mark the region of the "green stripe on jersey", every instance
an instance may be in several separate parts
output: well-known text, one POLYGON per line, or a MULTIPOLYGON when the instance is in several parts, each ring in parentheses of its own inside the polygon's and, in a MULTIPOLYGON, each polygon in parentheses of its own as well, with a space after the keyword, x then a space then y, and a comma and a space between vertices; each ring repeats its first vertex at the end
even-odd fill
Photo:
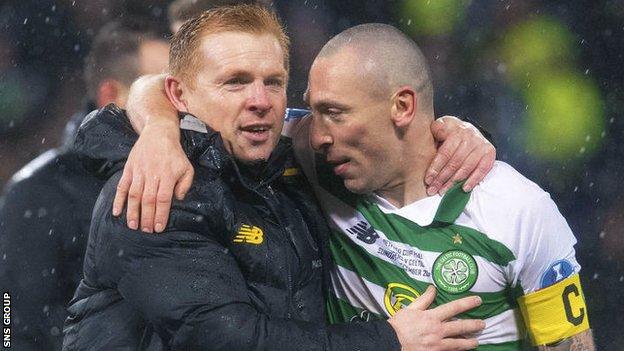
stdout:
POLYGON ((462 188, 461 188, 465 181, 456 182, 446 193, 443 197, 434 217, 435 221, 447 223, 453 223, 459 216, 464 209, 470 198, 470 192, 464 192, 462 188))
MULTIPOLYGON (((409 276, 404 269, 371 255, 340 233, 335 233, 330 238, 330 248, 335 264, 354 272, 361 277, 385 289, 391 283, 398 283, 405 284, 415 289, 422 294, 431 283, 417 280, 409 276)), ((477 318, 482 319, 491 317, 510 309, 514 308, 518 305, 509 298, 509 290, 503 290, 498 292, 478 293, 469 291, 457 294, 451 294, 439 289, 433 304, 435 306, 459 299, 463 297, 476 295, 482 298, 482 305, 476 309, 472 310, 460 315, 461 318, 477 318)), ((342 321, 348 321, 353 315, 343 316, 342 321)), ((357 282, 349 282, 354 285, 357 282)))

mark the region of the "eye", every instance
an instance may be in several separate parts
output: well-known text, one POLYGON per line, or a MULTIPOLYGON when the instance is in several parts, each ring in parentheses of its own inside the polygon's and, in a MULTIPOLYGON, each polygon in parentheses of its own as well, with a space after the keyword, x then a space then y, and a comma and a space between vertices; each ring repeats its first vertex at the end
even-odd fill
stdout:
POLYGON ((265 81, 265 85, 269 86, 278 87, 282 87, 284 86, 284 82, 282 79, 278 78, 270 78, 265 81))
POLYGON ((225 81, 226 82, 223 84, 229 85, 241 85, 246 83, 246 82, 243 78, 239 77, 235 77, 225 81))
POLYGON ((324 115, 330 119, 335 120, 340 120, 342 116, 342 113, 343 111, 337 108, 328 108, 323 111, 323 115, 324 115))

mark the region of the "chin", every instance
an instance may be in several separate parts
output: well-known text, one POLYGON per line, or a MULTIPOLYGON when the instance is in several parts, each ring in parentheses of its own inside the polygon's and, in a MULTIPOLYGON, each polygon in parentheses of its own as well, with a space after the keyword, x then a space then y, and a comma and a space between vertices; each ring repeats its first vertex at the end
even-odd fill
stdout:
POLYGON ((358 194, 364 194, 371 193, 372 189, 368 186, 357 179, 344 179, 344 184, 347 189, 351 192, 358 194))
POLYGON ((270 156, 270 152, 251 152, 253 153, 248 153, 240 155, 235 155, 237 159, 241 162, 248 164, 251 164, 260 162, 268 160, 269 156, 270 156))
POLYGON ((236 157, 238 161, 244 164, 252 164, 259 163, 267 160, 265 159, 267 158, 257 157, 236 157))

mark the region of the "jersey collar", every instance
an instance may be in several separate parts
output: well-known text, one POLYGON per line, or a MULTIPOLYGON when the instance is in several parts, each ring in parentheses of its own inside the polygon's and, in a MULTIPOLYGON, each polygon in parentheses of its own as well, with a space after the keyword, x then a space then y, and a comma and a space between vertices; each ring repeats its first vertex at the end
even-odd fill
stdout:
POLYGON ((376 203, 380 210, 387 214, 393 213, 410 219, 420 226, 425 227, 437 223, 444 223, 448 224, 452 223, 457 219, 464 209, 470 197, 470 193, 463 191, 462 186, 464 182, 457 183, 442 196, 436 194, 414 202, 403 207, 399 208, 393 205, 385 199, 375 194, 371 194, 371 200, 376 203))

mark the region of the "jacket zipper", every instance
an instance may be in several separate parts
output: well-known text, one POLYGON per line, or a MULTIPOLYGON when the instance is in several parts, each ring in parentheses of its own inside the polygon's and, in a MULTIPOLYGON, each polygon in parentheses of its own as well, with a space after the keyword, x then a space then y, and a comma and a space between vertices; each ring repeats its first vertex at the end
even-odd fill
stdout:
MULTIPOLYGON (((275 217, 276 217, 279 224, 281 232, 286 236, 289 241, 293 240, 292 236, 288 233, 286 228, 281 217, 274 207, 273 202, 277 203, 277 197, 271 185, 267 183, 267 189, 271 196, 273 201, 269 201, 268 197, 261 196, 266 199, 269 206, 275 217)), ((292 274, 292 268, 290 262, 291 254, 287 254, 289 255, 288 260, 286 265, 287 271, 288 307, 287 318, 292 318, 293 302, 294 284, 292 274)), ((295 252, 296 250, 295 243, 291 242, 290 244, 295 252)))

